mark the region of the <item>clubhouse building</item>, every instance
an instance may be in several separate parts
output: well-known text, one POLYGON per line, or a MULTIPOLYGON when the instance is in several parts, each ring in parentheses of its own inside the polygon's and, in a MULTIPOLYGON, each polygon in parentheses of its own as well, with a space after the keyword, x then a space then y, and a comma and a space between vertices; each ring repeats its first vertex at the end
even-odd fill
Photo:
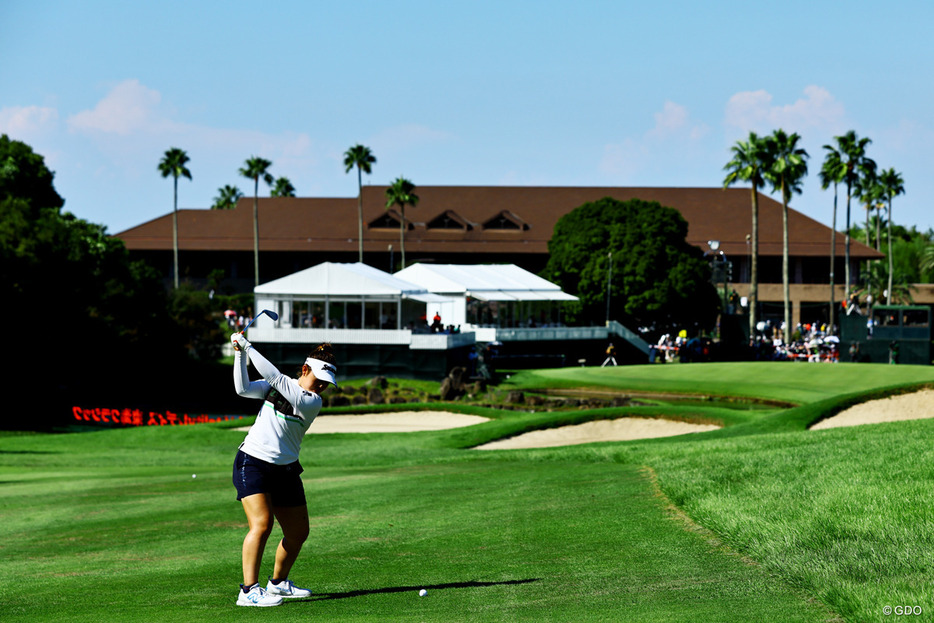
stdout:
MULTIPOLYGON (((732 277, 728 287, 742 297, 748 295, 750 270, 751 196, 748 188, 522 187, 480 186, 417 186, 418 206, 407 206, 404 221, 406 264, 514 264, 534 274, 543 270, 548 258, 548 242, 560 217, 584 203, 606 197, 652 201, 677 209, 689 224, 688 242, 709 253, 711 241, 719 241, 718 254, 733 264, 732 277)), ((278 279, 323 262, 354 263, 358 258, 358 198, 262 198, 258 200, 260 284, 278 279)), ((180 277, 200 285, 206 283, 212 272, 223 271, 222 289, 235 292, 253 291, 253 197, 243 197, 232 210, 182 209, 178 213, 180 277)), ((823 322, 828 318, 831 229, 789 207, 790 292, 793 322, 823 322)), ((759 193, 759 293, 760 317, 778 319, 782 317, 782 204, 759 193)), ((401 266, 399 233, 402 216, 396 209, 385 209, 385 186, 363 187, 363 263, 394 274, 401 266)), ((145 260, 170 278, 172 271, 172 213, 115 234, 135 258, 145 260)), ((835 302, 844 298, 844 235, 838 231, 834 250, 835 302)), ((855 283, 861 261, 883 258, 878 251, 851 239, 851 283, 855 283)))

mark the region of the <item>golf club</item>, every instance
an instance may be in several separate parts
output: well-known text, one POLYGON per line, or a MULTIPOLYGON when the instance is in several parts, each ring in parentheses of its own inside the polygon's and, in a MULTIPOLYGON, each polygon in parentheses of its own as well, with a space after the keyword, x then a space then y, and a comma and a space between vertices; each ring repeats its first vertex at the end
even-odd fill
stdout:
POLYGON ((244 328, 240 333, 244 334, 247 329, 255 322, 257 318, 264 314, 270 317, 273 321, 277 321, 279 317, 277 313, 267 309, 264 309, 255 316, 244 328))

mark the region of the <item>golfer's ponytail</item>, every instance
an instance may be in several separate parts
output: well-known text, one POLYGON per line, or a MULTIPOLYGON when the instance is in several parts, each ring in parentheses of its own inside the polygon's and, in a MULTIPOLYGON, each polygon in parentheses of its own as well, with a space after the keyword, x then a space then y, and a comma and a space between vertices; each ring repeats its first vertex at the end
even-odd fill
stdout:
POLYGON ((322 343, 314 348, 308 356, 308 357, 332 364, 336 365, 336 359, 332 345, 329 343, 322 343))

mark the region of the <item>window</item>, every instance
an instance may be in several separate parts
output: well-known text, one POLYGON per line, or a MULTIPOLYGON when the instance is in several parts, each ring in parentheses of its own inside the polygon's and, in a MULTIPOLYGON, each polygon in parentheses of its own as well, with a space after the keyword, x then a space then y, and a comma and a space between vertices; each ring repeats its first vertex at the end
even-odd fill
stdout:
POLYGON ((929 318, 929 314, 927 309, 916 309, 912 310, 905 310, 903 314, 903 326, 908 327, 924 327, 928 326, 929 318))

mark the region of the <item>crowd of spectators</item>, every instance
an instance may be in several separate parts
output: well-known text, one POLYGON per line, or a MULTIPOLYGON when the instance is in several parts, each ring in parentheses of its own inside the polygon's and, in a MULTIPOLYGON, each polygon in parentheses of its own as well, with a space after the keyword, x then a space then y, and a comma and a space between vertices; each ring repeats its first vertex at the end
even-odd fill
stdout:
MULTIPOLYGON (((750 340, 751 356, 757 360, 785 360, 819 362, 835 362, 840 360, 839 339, 834 330, 826 324, 818 323, 798 323, 794 328, 787 344, 784 339, 784 323, 775 323, 768 320, 758 323, 756 337, 750 340)), ((649 363, 705 361, 715 360, 722 356, 721 345, 708 338, 700 337, 689 337, 684 329, 676 335, 664 333, 655 344, 650 345, 649 363)))

